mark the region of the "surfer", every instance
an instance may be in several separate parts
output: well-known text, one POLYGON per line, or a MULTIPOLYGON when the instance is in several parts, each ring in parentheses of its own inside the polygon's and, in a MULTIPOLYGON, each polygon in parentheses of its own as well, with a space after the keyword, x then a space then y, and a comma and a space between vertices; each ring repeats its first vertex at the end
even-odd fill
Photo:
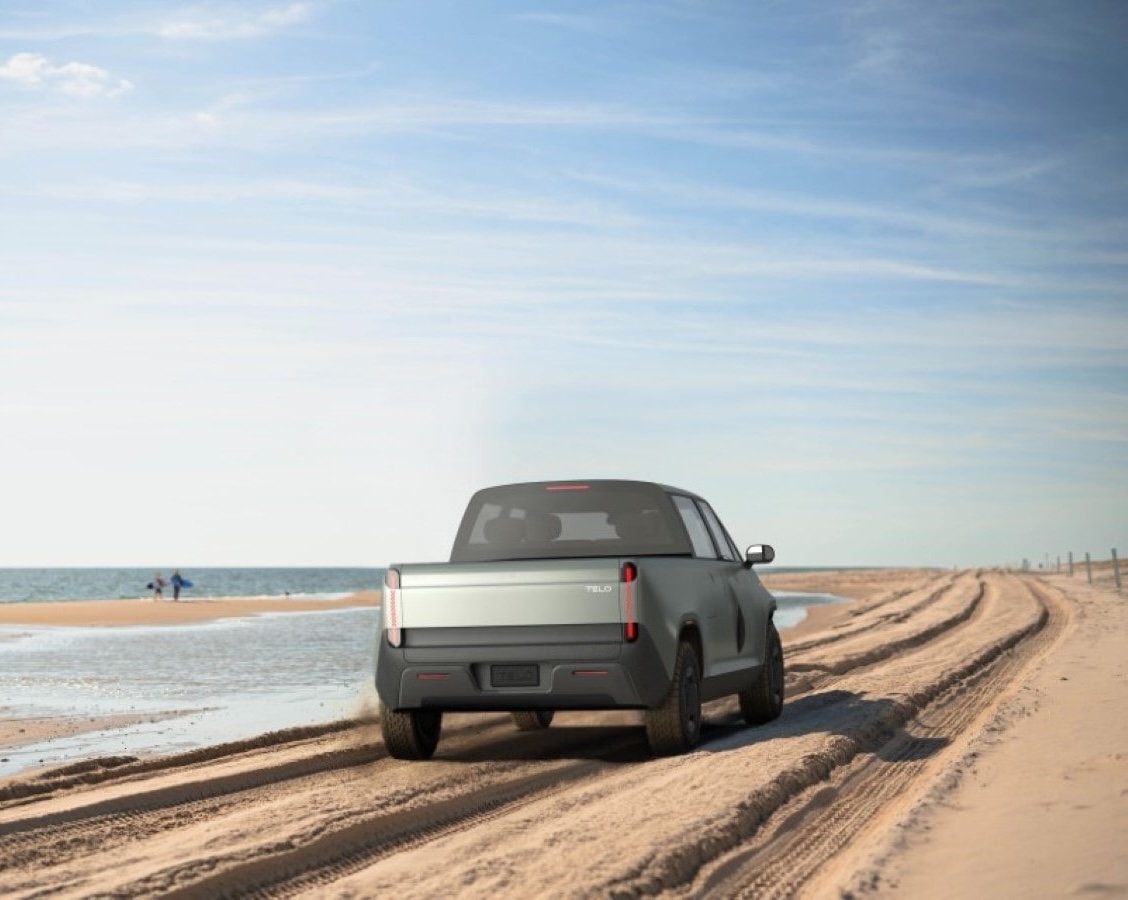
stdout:
POLYGON ((159 570, 150 584, 150 586, 153 590, 153 600, 163 600, 163 588, 167 583, 163 578, 159 570))
POLYGON ((179 599, 181 588, 187 586, 185 581, 177 568, 173 573, 171 577, 171 584, 173 588, 174 596, 174 601, 178 601, 179 599))

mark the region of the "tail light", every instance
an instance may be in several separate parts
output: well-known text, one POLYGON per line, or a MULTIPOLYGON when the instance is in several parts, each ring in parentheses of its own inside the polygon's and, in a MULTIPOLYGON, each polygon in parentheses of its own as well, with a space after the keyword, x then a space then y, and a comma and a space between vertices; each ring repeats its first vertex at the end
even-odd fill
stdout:
POLYGON ((389 568, 385 574, 384 591, 385 616, 387 639, 391 646, 398 647, 402 644, 402 594, 400 588, 400 573, 395 568, 389 568))
POLYGON ((624 639, 628 642, 635 642, 639 635, 639 628, 636 616, 634 602, 634 590, 637 577, 637 566, 632 562, 625 562, 622 568, 621 579, 624 586, 625 608, 624 639))

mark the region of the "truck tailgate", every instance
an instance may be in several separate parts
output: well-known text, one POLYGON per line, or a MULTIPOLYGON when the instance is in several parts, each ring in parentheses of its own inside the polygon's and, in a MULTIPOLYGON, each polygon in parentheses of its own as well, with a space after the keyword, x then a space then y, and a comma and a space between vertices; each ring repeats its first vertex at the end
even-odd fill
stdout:
POLYGON ((405 630, 435 628, 469 628, 617 624, 623 622, 619 559, 587 559, 420 565, 404 566, 401 570, 400 597, 402 626, 405 630))

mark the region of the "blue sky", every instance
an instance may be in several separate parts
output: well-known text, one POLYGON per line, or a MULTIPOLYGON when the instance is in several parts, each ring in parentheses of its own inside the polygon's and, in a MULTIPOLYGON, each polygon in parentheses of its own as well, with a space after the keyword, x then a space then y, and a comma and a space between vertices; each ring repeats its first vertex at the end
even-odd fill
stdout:
POLYGON ((994 565, 1128 549, 1128 8, 1117 2, 689 2, 153 2, 12 0, 0 6, 0 554, 0 565, 372 565, 445 557, 466 498, 483 484, 568 477, 635 477, 683 486, 709 497, 740 543, 772 542, 780 565, 994 565))

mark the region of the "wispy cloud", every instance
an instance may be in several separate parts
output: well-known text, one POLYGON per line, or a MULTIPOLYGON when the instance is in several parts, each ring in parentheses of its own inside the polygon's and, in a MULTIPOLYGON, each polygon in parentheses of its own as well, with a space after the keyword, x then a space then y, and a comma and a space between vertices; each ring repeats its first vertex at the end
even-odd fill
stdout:
POLYGON ((374 179, 363 184, 291 179, 242 179, 230 181, 170 183, 164 180, 152 183, 130 180, 82 180, 6 189, 0 185, 0 195, 27 198, 41 198, 68 203, 96 205, 106 203, 128 205, 172 203, 204 208, 250 202, 301 204, 308 208, 317 206, 325 210, 344 209, 386 215, 395 213, 451 219, 461 219, 507 223, 540 223, 596 229, 620 229, 641 224, 641 217, 606 199, 534 194, 527 190, 487 190, 470 186, 455 190, 446 185, 402 176, 394 178, 374 179))
POLYGON ((119 96, 132 90, 133 86, 129 80, 112 75, 108 70, 86 63, 73 61, 58 65, 54 64, 44 56, 36 53, 25 52, 13 55, 0 69, 0 79, 15 83, 29 89, 44 90, 82 99, 111 98, 119 96))
POLYGON ((177 40, 201 40, 220 41, 258 38, 280 30, 304 23, 312 18, 313 8, 309 3, 292 3, 287 5, 252 11, 237 7, 231 7, 213 12, 207 9, 196 11, 168 20, 157 28, 157 32, 161 37, 177 40))
POLYGON ((902 36, 893 29, 883 28, 872 28, 866 30, 860 41, 861 50, 856 65, 856 71, 864 75, 889 74, 898 71, 903 64, 905 53, 902 36))
POLYGON ((601 33, 618 30, 621 26, 604 16, 578 13, 558 13, 539 12, 535 13, 521 13, 516 16, 519 20, 551 27, 589 33, 601 33))
POLYGON ((1031 240, 1048 237, 1047 233, 1027 226, 995 221, 987 217, 982 209, 963 215, 943 210, 929 211, 919 202, 901 205, 892 200, 884 203, 836 198, 825 191, 817 196, 795 191, 787 193, 762 189, 745 189, 699 181, 689 181, 642 173, 617 177, 587 172, 574 173, 576 180, 602 188, 637 195, 668 198, 688 208, 749 210, 785 214, 806 219, 879 225, 918 233, 1031 240))
POLYGON ((172 11, 173 4, 150 4, 157 9, 146 11, 127 7, 115 9, 109 3, 85 10, 85 3, 69 7, 64 3, 42 7, 40 14, 0 22, 0 40, 29 43, 93 38, 132 39, 156 36, 171 40, 225 41, 263 38, 310 21, 314 17, 317 4, 310 2, 294 2, 282 5, 270 5, 243 3, 204 3, 172 11))

